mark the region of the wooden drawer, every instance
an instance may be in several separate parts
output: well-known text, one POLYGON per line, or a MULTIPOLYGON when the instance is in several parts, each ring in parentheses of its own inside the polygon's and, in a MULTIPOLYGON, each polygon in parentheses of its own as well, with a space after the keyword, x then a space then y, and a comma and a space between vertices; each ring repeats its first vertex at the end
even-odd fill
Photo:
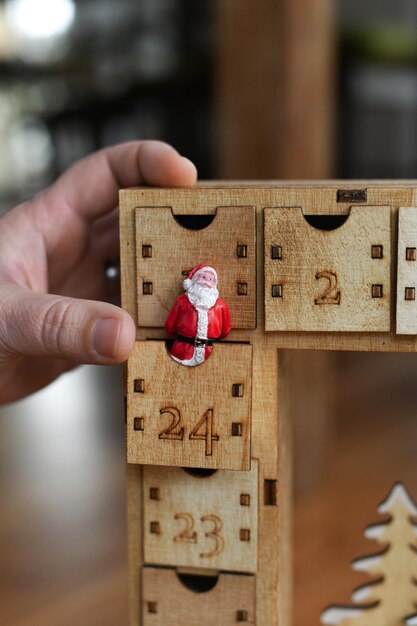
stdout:
POLYGON ((343 225, 333 230, 320 230, 308 224, 300 207, 265 208, 264 212, 265 248, 265 330, 270 331, 332 331, 389 332, 391 323, 390 303, 391 259, 391 210, 389 206, 355 206, 350 209, 350 215, 343 225))
POLYGON ((183 227, 176 221, 170 208, 166 207, 139 207, 135 209, 137 296, 137 314, 138 326, 147 327, 163 327, 167 316, 177 296, 183 293, 182 283, 188 272, 198 264, 205 263, 215 268, 218 274, 220 295, 228 303, 233 327, 250 329, 256 327, 256 246, 255 213, 254 207, 219 207, 211 224, 205 228, 198 230, 183 227))
POLYGON ((144 561, 148 564, 206 568, 255 574, 257 565, 258 465, 257 460, 252 460, 251 472, 217 471, 210 475, 192 474, 180 468, 169 468, 146 465, 143 472, 144 549, 144 561))
POLYGON ((417 335, 417 278, 417 207, 405 207, 399 209, 398 242, 397 287, 396 326, 396 334, 417 335))
POLYGON ((177 363, 168 354, 164 341, 141 341, 136 343, 128 363, 127 428, 127 455, 129 463, 219 469, 248 470, 250 466, 252 371, 252 347, 248 344, 221 343, 215 345, 211 355, 201 366, 187 367, 177 363))
POLYGON ((254 626, 256 622, 255 613, 255 576, 220 574, 214 588, 204 592, 197 592, 185 586, 177 575, 175 570, 146 567, 143 570, 143 586, 142 590, 143 626, 211 626, 234 626, 241 622, 248 626, 254 626))

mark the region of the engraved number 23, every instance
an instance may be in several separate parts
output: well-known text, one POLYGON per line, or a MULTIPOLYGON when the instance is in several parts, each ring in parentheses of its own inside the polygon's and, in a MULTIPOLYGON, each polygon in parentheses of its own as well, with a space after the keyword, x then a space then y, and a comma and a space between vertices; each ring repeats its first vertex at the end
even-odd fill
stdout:
MULTIPOLYGON (((224 539, 220 533, 223 527, 222 520, 217 516, 213 514, 201 516, 200 521, 203 523, 209 523, 213 526, 210 530, 206 530, 205 537, 211 538, 214 540, 215 544, 211 551, 199 553, 201 558, 211 558, 221 553, 224 548, 224 539)), ((177 520, 183 520, 185 525, 182 531, 174 537, 174 542, 193 543, 197 543, 197 534, 194 530, 194 519, 192 515, 188 513, 180 513, 173 516, 177 520)))

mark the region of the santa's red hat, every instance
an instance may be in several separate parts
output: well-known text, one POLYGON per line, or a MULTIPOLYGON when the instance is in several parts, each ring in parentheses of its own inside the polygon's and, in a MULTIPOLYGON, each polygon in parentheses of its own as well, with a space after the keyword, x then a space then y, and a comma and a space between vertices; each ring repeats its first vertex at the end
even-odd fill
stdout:
POLYGON ((183 286, 184 290, 188 290, 192 283, 196 275, 203 271, 209 271, 214 274, 216 278, 216 283, 218 280, 217 272, 211 267, 203 263, 201 263, 195 267, 188 273, 188 277, 183 281, 183 286))

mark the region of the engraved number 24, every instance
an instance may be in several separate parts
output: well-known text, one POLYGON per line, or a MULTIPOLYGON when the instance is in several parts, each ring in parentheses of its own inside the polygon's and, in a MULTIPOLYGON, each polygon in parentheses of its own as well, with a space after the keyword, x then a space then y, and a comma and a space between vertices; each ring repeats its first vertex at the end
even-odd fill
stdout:
MULTIPOLYGON (((213 450, 213 441, 219 441, 219 436, 213 433, 214 429, 214 414, 213 409, 208 409, 191 431, 189 435, 189 440, 201 440, 205 441, 205 456, 212 456, 213 450)), ((165 407, 159 410, 161 415, 169 415, 171 419, 169 426, 163 429, 159 434, 159 439, 172 440, 176 440, 183 441, 185 433, 185 428, 182 424, 180 411, 175 407, 165 407)))

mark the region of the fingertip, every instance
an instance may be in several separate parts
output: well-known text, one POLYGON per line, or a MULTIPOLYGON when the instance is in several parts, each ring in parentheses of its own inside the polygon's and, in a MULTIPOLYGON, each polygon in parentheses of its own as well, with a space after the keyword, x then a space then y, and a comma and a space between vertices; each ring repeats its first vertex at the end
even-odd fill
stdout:
POLYGON ((158 141, 146 141, 141 145, 141 149, 138 154, 140 169, 144 182, 152 185, 161 186, 186 187, 191 186, 196 183, 197 175, 197 171, 195 165, 187 158, 182 156, 170 145, 166 143, 158 141))
POLYGON ((192 186, 197 183, 198 173, 197 169, 195 165, 191 160, 186 157, 181 157, 183 170, 183 175, 185 183, 185 186, 192 186))
POLYGON ((93 360, 100 364, 116 364, 121 363, 127 360, 133 347, 136 333, 135 325, 131 317, 125 311, 119 310, 111 317, 103 317, 95 321, 91 333, 91 343, 93 356, 93 360))
POLYGON ((115 355, 116 362, 121 363, 126 361, 129 357, 134 345, 136 338, 136 327, 134 322, 130 315, 127 312, 123 311, 123 316, 121 321, 121 325, 118 342, 115 355))

